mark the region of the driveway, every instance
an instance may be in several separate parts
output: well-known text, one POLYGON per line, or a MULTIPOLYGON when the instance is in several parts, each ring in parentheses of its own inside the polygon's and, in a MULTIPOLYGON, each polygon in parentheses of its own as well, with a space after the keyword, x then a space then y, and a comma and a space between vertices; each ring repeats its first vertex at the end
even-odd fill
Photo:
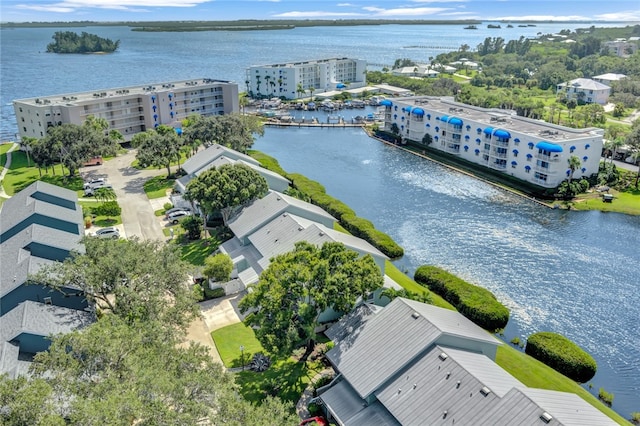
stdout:
POLYGON ((152 204, 144 192, 143 185, 147 179, 166 173, 164 169, 158 170, 137 170, 129 165, 135 160, 135 151, 131 150, 125 154, 117 156, 101 165, 81 168, 80 172, 85 180, 90 177, 105 177, 112 186, 118 198, 118 202, 122 210, 121 214, 124 233, 127 237, 136 236, 143 240, 166 240, 160 223, 155 216, 152 204))

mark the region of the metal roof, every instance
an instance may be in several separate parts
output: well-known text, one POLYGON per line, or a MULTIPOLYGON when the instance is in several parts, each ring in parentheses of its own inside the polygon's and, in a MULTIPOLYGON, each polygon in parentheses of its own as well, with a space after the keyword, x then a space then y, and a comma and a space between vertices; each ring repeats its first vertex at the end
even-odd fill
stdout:
POLYGON ((324 223, 335 223, 335 218, 321 208, 312 204, 297 199, 275 191, 272 191, 261 199, 255 201, 250 205, 244 208, 236 217, 232 219, 228 225, 234 234, 238 238, 242 239, 272 220, 279 215, 285 212, 295 212, 298 216, 324 223))
POLYGON ((188 174, 195 174, 217 158, 223 155, 234 160, 241 160, 256 165, 261 165, 258 161, 247 155, 239 152, 227 147, 217 144, 213 144, 204 150, 200 151, 186 160, 182 166, 183 170, 188 174))
POLYGON ((363 327, 365 322, 371 317, 383 309, 379 306, 367 303, 363 303, 354 308, 353 310, 343 316, 340 320, 325 331, 326 336, 333 341, 338 341, 347 338, 351 335, 355 335, 359 334, 359 330, 363 327))

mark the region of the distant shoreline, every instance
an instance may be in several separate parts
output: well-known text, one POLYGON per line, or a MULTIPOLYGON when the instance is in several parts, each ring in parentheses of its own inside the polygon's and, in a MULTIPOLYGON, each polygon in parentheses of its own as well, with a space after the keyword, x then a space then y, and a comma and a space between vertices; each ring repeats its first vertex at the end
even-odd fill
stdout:
POLYGON ((497 22, 506 24, 511 23, 524 24, 528 23, 537 24, 551 23, 558 24, 581 24, 588 25, 596 23, 620 24, 616 21, 559 21, 549 20, 543 21, 521 20, 499 21, 464 20, 401 20, 351 19, 343 20, 242 20, 220 21, 112 21, 108 22, 88 21, 53 22, 9 22, 0 24, 0 29, 29 28, 55 28, 66 27, 70 28, 110 26, 128 26, 134 31, 162 32, 219 31, 239 31, 280 30, 293 29, 299 27, 331 27, 354 26, 396 25, 459 25, 466 26, 483 24, 483 22, 497 22))

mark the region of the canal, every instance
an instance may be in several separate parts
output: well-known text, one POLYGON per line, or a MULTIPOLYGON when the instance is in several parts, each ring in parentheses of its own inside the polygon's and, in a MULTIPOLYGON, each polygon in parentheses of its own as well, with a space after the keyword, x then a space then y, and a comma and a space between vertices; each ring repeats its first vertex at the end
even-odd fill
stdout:
POLYGON ((304 174, 324 185, 328 193, 349 205, 361 216, 372 221, 377 228, 387 233, 405 249, 405 256, 395 263, 412 277, 416 267, 425 264, 437 265, 471 282, 489 288, 511 311, 511 318, 503 336, 507 342, 517 335, 522 339, 537 331, 555 331, 568 337, 592 354, 598 363, 598 372, 591 382, 595 396, 601 387, 615 395, 613 408, 628 419, 631 412, 640 410, 640 296, 638 290, 639 241, 640 217, 598 212, 573 212, 550 209, 370 138, 361 129, 269 128, 253 147, 276 158, 285 170, 304 174))

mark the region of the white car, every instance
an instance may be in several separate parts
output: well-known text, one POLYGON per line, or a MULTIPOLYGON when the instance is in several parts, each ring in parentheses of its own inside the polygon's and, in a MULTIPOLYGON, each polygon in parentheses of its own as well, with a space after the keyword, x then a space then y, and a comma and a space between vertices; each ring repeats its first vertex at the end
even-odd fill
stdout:
POLYGON ((165 218, 168 218, 169 215, 176 212, 181 211, 185 211, 190 212, 191 210, 190 208, 186 207, 174 207, 165 211, 165 218))
POLYGON ((96 185, 101 184, 106 184, 106 179, 104 178, 92 178, 92 179, 85 181, 83 187, 85 189, 90 188, 96 185))
POLYGON ((100 183, 95 183, 89 186, 90 187, 85 187, 84 191, 84 195, 87 196, 93 196, 95 192, 95 190, 102 188, 108 188, 112 189, 112 185, 105 183, 107 182, 98 182, 100 183))
POLYGON ((188 216, 192 216, 190 211, 182 210, 179 211, 175 211, 172 213, 166 215, 166 219, 170 222, 174 224, 178 224, 180 220, 188 216))
POLYGON ((118 229, 114 227, 108 227, 106 228, 102 228, 95 232, 95 236, 99 238, 105 238, 118 239, 120 238, 120 234, 118 229))

